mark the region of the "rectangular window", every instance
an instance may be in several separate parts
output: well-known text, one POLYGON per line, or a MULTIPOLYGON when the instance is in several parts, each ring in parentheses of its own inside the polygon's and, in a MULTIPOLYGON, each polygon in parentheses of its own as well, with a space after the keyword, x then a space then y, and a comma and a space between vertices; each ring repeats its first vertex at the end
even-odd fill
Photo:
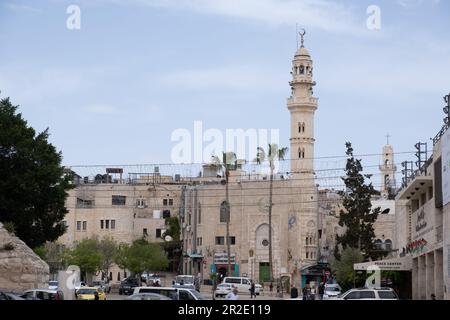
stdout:
POLYGON ((162 229, 156 229, 156 238, 161 238, 162 233, 162 229))
POLYGON ((168 199, 163 199, 163 206, 167 206, 168 204, 168 199))
POLYGON ((114 195, 112 197, 112 205, 123 206, 126 204, 126 196, 114 195))
POLYGON ((76 208, 91 208, 95 206, 95 204, 94 200, 89 200, 81 198, 77 198, 76 203, 76 208))
POLYGON ((435 207, 438 208, 442 208, 443 206, 443 200, 442 179, 442 160, 440 157, 434 164, 434 184, 435 198, 434 196, 435 202, 435 207))
POLYGON ((148 236, 148 233, 147 228, 143 228, 143 236, 148 236))
POLYGON ((111 229, 115 229, 115 223, 116 221, 115 220, 111 220, 111 229))
POLYGON ((217 244, 215 245, 224 245, 225 243, 224 237, 218 237, 214 238, 216 239, 215 243, 217 244))
POLYGON ((110 221, 109 220, 105 220, 105 229, 109 229, 109 223, 110 221))
POLYGON ((83 221, 82 223, 83 231, 86 231, 87 229, 87 221, 83 221))
POLYGON ((169 218, 170 218, 171 215, 170 210, 163 210, 163 217, 164 219, 169 218))
POLYGON ((236 237, 235 236, 231 236, 230 239, 230 245, 235 245, 236 243, 236 237))
POLYGON ((100 220, 100 228, 103 229, 104 229, 104 220, 100 220))
POLYGON ((77 221, 77 231, 81 231, 81 221, 77 221))
POLYGON ((136 207, 139 208, 145 208, 146 204, 145 206, 145 200, 143 199, 137 199, 136 202, 136 207))
POLYGON ((169 199, 169 206, 173 206, 173 199, 169 199))

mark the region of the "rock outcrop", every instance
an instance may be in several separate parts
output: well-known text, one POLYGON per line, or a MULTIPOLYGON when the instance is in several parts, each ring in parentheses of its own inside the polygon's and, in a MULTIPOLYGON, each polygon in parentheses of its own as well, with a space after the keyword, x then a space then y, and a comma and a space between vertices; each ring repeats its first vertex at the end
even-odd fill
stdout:
POLYGON ((49 276, 49 265, 37 255, 21 240, 8 232, 0 222, 0 289, 15 291, 23 291, 36 288, 47 288, 49 276))

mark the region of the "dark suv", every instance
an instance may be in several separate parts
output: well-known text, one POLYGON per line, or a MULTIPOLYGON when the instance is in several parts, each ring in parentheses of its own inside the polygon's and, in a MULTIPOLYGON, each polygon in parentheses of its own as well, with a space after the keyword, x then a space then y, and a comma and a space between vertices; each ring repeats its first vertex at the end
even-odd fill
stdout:
POLYGON ((139 282, 138 279, 132 278, 127 278, 122 281, 119 287, 119 295, 125 294, 126 295, 130 295, 133 293, 134 289, 134 288, 139 286, 139 282))

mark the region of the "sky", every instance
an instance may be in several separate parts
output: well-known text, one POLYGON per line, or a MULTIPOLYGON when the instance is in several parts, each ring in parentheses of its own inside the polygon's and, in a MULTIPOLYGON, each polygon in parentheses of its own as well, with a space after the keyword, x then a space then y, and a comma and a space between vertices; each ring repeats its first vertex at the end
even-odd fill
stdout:
MULTIPOLYGON (((315 119, 315 156, 319 158, 345 154, 345 141, 351 141, 357 154, 380 154, 388 133, 396 152, 411 152, 418 141, 430 143, 443 124, 443 96, 450 92, 450 2, 441 0, 338 1, 326 0, 128 0, 0 0, 0 97, 10 97, 29 124, 39 131, 49 128, 51 142, 62 152, 64 165, 170 163, 172 150, 176 143, 171 140, 172 133, 181 127, 193 132, 194 121, 201 120, 205 129, 216 128, 224 132, 228 128, 280 129, 280 145, 289 146, 289 114, 285 101, 290 94, 289 84, 292 59, 297 47, 296 26, 306 29, 305 43, 314 61, 315 96, 320 99, 315 119), (80 29, 67 29, 67 9, 71 4, 80 7, 80 29), (380 29, 370 30, 365 22, 372 15, 366 11, 371 4, 380 7, 380 29)), ((398 154, 396 161, 413 160, 413 154, 398 154)), ((367 159, 368 164, 379 164, 380 158, 367 159)), ((332 166, 332 157, 322 161, 332 166)))

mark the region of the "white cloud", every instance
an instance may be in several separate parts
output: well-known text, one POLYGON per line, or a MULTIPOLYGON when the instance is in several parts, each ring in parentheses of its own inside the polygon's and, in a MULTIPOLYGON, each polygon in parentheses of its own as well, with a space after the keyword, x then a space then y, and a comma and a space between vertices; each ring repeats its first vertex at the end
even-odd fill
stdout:
POLYGON ((136 5, 142 5, 192 11, 204 14, 210 14, 257 21, 273 25, 295 25, 297 22, 301 27, 312 28, 339 33, 353 33, 358 34, 364 31, 364 22, 366 18, 365 11, 360 12, 356 12, 350 6, 346 6, 336 1, 326 0, 304 0, 302 1, 294 0, 216 0, 135 0, 134 2, 121 0, 111 0, 115 3, 125 5, 132 3, 136 5))
POLYGON ((4 6, 12 11, 21 12, 41 13, 42 13, 42 10, 36 8, 28 5, 22 4, 8 3, 4 6))

